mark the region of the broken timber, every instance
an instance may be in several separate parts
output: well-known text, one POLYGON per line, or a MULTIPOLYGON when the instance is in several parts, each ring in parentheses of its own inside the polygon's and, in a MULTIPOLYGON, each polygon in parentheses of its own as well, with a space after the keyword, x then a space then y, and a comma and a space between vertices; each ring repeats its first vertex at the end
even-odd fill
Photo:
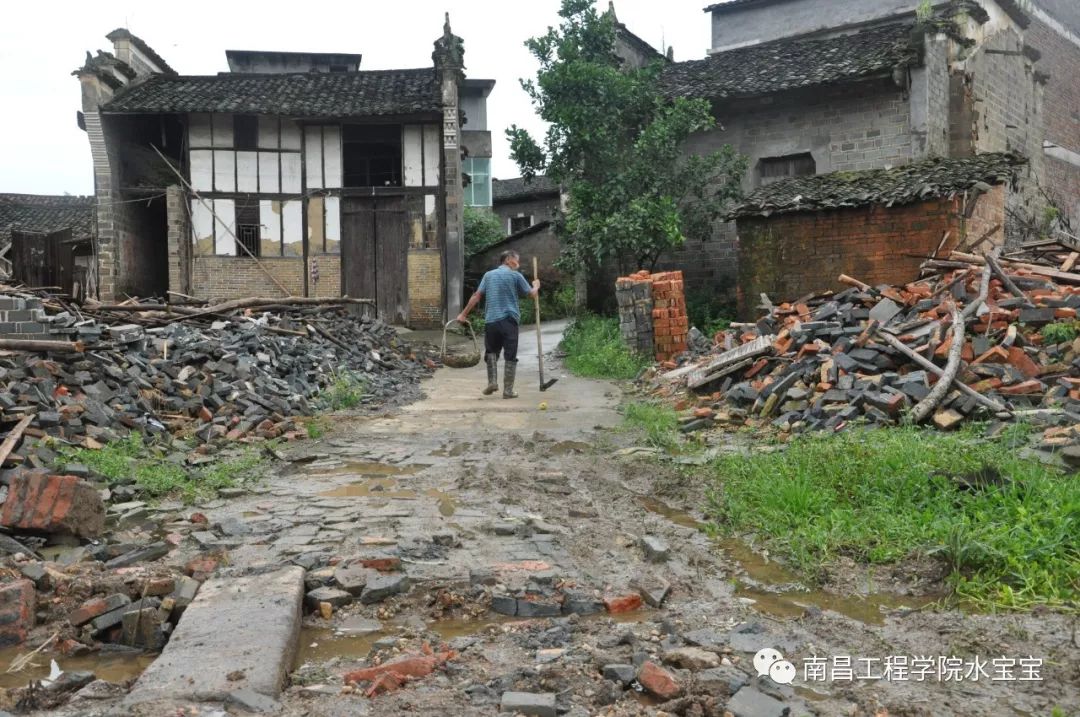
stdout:
POLYGON ((758 356, 771 350, 775 335, 767 335, 758 338, 744 345, 721 354, 704 366, 688 374, 687 383, 688 388, 695 389, 738 369, 726 370, 733 364, 758 356))

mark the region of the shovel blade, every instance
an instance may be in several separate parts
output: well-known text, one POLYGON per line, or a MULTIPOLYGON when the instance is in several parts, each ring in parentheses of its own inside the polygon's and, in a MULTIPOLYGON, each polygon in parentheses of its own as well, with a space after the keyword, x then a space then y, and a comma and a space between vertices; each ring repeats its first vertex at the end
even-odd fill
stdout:
POLYGON ((557 382, 558 380, 557 378, 546 381, 540 384, 539 391, 544 392, 545 391, 557 382))

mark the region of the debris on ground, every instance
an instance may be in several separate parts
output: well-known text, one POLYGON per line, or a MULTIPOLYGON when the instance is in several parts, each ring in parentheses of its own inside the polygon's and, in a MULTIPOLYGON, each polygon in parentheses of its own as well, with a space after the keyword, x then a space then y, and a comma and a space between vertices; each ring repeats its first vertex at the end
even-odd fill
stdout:
POLYGON ((1041 242, 1000 258, 953 252, 947 260, 929 259, 922 265, 927 277, 903 286, 870 286, 853 277, 839 277, 849 288, 839 292, 826 291, 774 306, 763 296, 766 314, 754 324, 736 324, 715 336, 713 351, 703 357, 683 353, 681 366, 672 361, 662 363, 649 375, 655 395, 671 398, 683 413, 681 431, 690 432, 717 425, 771 426, 785 432, 839 430, 859 420, 881 425, 897 424, 906 417, 948 431, 975 414, 1006 419, 1020 416, 1048 424, 1080 424, 1080 321, 1080 273, 1069 272, 1078 254, 1053 242, 1041 242))

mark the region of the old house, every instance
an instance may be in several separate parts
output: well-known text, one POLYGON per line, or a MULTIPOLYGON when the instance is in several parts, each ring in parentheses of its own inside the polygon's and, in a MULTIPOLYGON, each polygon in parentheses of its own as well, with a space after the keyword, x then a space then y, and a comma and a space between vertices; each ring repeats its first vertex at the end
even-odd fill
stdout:
POLYGON ((92 258, 95 197, 16 194, 0 194, 0 279, 6 279, 29 286, 53 286, 76 295, 95 292, 96 264, 92 258))
MULTIPOLYGON (((1005 220, 990 241, 1018 240, 1030 218, 1041 216, 1045 204, 1044 189, 1067 186, 1080 164, 1070 162, 1080 142, 1075 83, 1080 74, 1080 44, 1063 17, 1049 17, 1061 3, 1045 0, 1020 5, 1012 0, 959 0, 927 6, 914 0, 731 0, 706 7, 712 23, 712 48, 707 58, 668 64, 662 76, 667 94, 711 100, 718 127, 691 139, 689 152, 706 152, 728 143, 751 160, 743 185, 747 194, 785 179, 845 172, 857 187, 857 173, 896 168, 934 158, 967 158, 986 153, 1015 153, 1027 161, 1015 170, 1018 179, 1004 194, 1005 220)), ((734 222, 725 222, 708 241, 692 241, 663 264, 684 269, 689 288, 733 292, 745 252, 734 222)), ((837 273, 830 270, 818 277, 819 286, 828 286, 837 273)), ((1078 201, 1074 190, 1064 191, 1067 206, 1078 201)))
POLYGON ((741 318, 754 318, 753 309, 762 294, 778 299, 789 299, 816 293, 842 273, 872 285, 905 283, 918 276, 922 260, 956 249, 983 252, 1002 244, 1006 196, 1025 162, 1012 154, 990 153, 965 158, 929 158, 892 168, 787 178, 764 186, 751 193, 728 216, 736 222, 739 244, 738 305, 741 318))
POLYGON ((486 181, 478 170, 491 157, 485 103, 494 81, 464 79, 463 41, 451 33, 448 19, 428 67, 362 71, 360 54, 226 51, 230 71, 210 76, 181 76, 142 40, 123 29, 109 34, 114 50, 91 56, 76 73, 82 85, 82 121, 90 141, 97 199, 97 249, 101 297, 164 294, 167 290, 206 299, 280 295, 347 296, 375 299, 379 316, 394 323, 431 327, 459 311, 463 287, 463 161, 471 163, 473 192, 486 181))

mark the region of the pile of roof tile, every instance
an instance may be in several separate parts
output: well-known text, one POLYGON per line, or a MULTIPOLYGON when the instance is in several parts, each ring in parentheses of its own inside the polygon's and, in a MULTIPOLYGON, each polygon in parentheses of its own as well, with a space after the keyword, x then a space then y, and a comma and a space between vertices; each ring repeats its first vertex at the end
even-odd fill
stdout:
MULTIPOLYGON (((27 444, 10 456, 13 463, 35 465, 41 440, 50 436, 75 445, 93 446, 121 437, 132 430, 148 434, 169 433, 195 437, 201 442, 281 437, 297 429, 292 417, 310 415, 322 391, 345 371, 354 379, 363 403, 378 404, 417 396, 419 382, 435 365, 404 345, 393 328, 376 319, 354 317, 344 307, 335 305, 279 306, 273 311, 239 310, 179 317, 153 309, 121 314, 70 305, 60 312, 54 300, 45 300, 46 311, 34 309, 41 325, 40 341, 27 342, 30 350, 0 350, 0 429, 20 431, 27 444)), ((35 303, 41 299, 24 294, 20 300, 35 303)), ((23 345, 18 342, 0 342, 0 348, 23 345)))
POLYGON ((949 430, 976 413, 1004 418, 1021 414, 1053 423, 1080 424, 1080 340, 1076 339, 1080 304, 1080 273, 1071 273, 1080 253, 1050 240, 998 258, 953 252, 947 260, 930 259, 922 265, 925 278, 902 286, 868 286, 851 277, 839 277, 848 288, 837 293, 827 291, 774 307, 763 294, 764 315, 756 324, 738 324, 716 335, 713 351, 706 357, 685 356, 683 365, 664 363, 655 378, 656 393, 677 398, 677 408, 695 408, 683 419, 683 430, 690 431, 721 423, 762 425, 767 423, 782 431, 838 430, 858 420, 891 425, 908 416, 949 430), (958 325, 963 327, 961 344, 954 345, 958 325))

